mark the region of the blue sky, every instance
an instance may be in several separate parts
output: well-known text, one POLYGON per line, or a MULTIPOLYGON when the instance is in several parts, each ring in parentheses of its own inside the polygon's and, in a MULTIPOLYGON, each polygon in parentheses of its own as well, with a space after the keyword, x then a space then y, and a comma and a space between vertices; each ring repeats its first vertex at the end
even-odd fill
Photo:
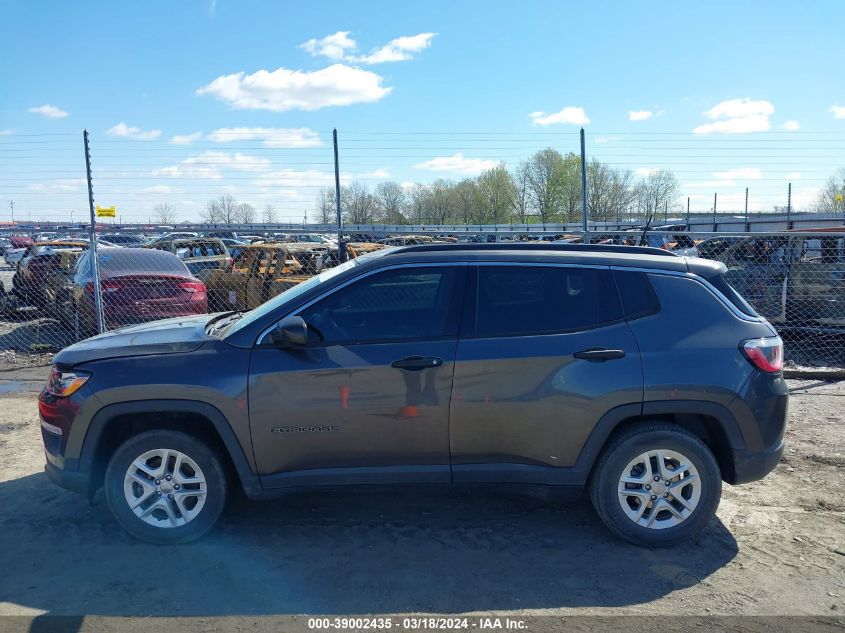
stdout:
POLYGON ((16 219, 79 216, 87 209, 81 143, 82 128, 90 130, 97 202, 117 205, 124 221, 145 221, 160 200, 174 205, 183 219, 195 219, 205 201, 224 192, 260 207, 272 203, 282 217, 299 220, 321 186, 330 183, 330 130, 340 130, 343 177, 373 185, 387 177, 403 182, 466 177, 501 159, 512 165, 542 146, 577 152, 577 129, 586 128, 589 154, 639 174, 662 167, 675 170, 694 209, 707 210, 716 191, 722 208, 740 208, 745 186, 750 187, 752 211, 785 203, 786 183, 792 181, 795 206, 809 204, 826 177, 845 165, 845 85, 838 77, 845 61, 845 5, 842 1, 665 3, 597 2, 231 2, 5 2, 0 8, 0 193, 0 221, 11 217, 7 199, 15 199, 16 219))

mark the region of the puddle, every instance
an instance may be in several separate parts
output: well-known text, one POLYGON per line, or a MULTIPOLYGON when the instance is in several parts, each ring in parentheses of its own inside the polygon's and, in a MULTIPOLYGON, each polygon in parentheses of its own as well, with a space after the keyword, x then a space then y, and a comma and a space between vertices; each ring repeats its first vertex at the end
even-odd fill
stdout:
POLYGON ((0 383, 0 395, 5 394, 26 391, 40 390, 41 386, 41 382, 17 380, 2 380, 0 383))

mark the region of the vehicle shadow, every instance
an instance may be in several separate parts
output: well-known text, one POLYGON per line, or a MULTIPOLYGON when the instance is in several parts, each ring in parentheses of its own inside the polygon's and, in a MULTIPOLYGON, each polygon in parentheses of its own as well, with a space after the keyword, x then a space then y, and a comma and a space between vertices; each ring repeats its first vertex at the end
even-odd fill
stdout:
POLYGON ((71 328, 64 326, 55 320, 47 318, 24 321, 16 321, 6 320, 0 322, 0 350, 30 351, 47 350, 58 350, 76 342, 71 328))
POLYGON ((715 519, 696 540, 670 549, 652 550, 628 545, 612 537, 585 502, 566 503, 493 489, 410 488, 297 493, 272 502, 254 503, 235 499, 213 533, 192 545, 159 547, 137 542, 123 532, 104 505, 91 506, 80 497, 54 487, 42 473, 0 484, 0 569, 0 601, 46 612, 51 615, 143 615, 147 616, 333 614, 478 611, 574 607, 615 607, 641 604, 697 584, 732 560, 737 553, 737 543, 722 523, 715 519))

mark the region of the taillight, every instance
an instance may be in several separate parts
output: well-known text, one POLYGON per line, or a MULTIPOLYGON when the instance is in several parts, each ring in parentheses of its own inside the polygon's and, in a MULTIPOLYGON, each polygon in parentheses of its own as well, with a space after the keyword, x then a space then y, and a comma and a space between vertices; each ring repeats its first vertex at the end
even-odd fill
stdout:
POLYGON ((783 364, 783 342, 779 336, 747 340, 743 342, 741 346, 741 350, 749 361, 756 367, 762 371, 770 373, 776 373, 782 370, 783 364))
POLYGON ((120 290, 122 287, 122 283, 115 281, 102 281, 101 284, 102 291, 106 293, 114 292, 120 290))
POLYGON ((85 292, 89 294, 93 294, 94 292, 94 286, 93 282, 87 282, 85 286, 85 292))
POLYGON ((84 385, 90 377, 89 373, 77 371, 69 371, 65 372, 53 367, 46 387, 48 393, 57 397, 66 397, 71 395, 84 385))
POLYGON ((188 292, 197 294, 206 292, 206 287, 204 283, 198 281, 196 282, 183 282, 179 283, 179 288, 188 292))

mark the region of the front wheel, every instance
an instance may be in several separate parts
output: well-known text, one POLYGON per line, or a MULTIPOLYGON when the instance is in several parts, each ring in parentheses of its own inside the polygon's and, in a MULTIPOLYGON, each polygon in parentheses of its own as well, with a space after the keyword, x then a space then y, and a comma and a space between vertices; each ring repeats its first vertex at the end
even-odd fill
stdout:
POLYGON ((122 444, 112 456, 105 475, 105 495, 109 506, 120 524, 135 537, 154 544, 176 544, 197 540, 213 527, 225 506, 227 487, 224 472, 218 455, 205 442, 185 433, 166 430, 152 430, 135 435, 122 444))
POLYGON ((651 423, 636 426, 619 434, 606 448, 595 467, 590 487, 591 500, 598 514, 607 527, 618 536, 635 544, 649 546, 669 546, 692 537, 703 529, 715 514, 721 495, 721 477, 717 462, 708 447, 692 433, 670 424, 651 423))

